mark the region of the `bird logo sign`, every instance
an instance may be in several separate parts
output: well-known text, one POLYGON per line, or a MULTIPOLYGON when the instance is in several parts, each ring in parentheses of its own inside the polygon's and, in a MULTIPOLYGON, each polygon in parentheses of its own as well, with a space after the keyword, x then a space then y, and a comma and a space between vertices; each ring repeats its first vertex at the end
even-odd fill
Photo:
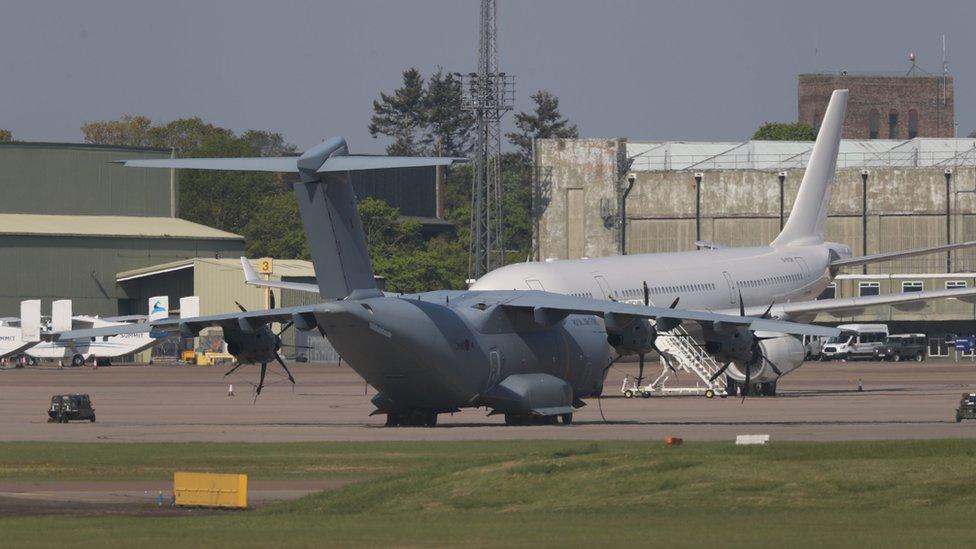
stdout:
POLYGON ((150 298, 148 303, 149 307, 149 311, 148 320, 152 321, 155 320, 167 319, 169 315, 169 300, 168 296, 156 296, 150 298))

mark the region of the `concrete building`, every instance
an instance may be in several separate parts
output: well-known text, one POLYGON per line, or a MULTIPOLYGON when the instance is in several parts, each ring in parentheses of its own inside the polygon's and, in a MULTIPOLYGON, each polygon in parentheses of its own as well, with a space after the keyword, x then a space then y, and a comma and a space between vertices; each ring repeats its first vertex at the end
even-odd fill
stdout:
POLYGON ((840 73, 800 74, 798 80, 798 121, 818 128, 832 91, 836 89, 849 89, 849 99, 842 137, 849 139, 912 139, 918 137, 955 137, 953 78, 948 75, 928 75, 915 69, 907 75, 849 74, 845 71, 840 73))
POLYGON ((178 177, 173 171, 123 168, 111 162, 129 158, 168 158, 170 151, 76 144, 0 142, 0 248, 4 255, 0 267, 0 316, 18 316, 20 300, 40 297, 47 312, 53 299, 70 298, 76 312, 103 316, 144 312, 146 307, 116 283, 116 272, 193 257, 238 257, 244 249, 243 237, 177 218, 178 177))
MULTIPOLYGON (((813 143, 805 142, 629 142, 624 139, 537 140, 534 155, 538 174, 534 196, 536 259, 595 257, 621 253, 620 198, 628 170, 637 175, 625 206, 625 252, 632 253, 693 250, 697 239, 733 246, 762 245, 772 240, 788 216, 813 143)), ((850 245, 857 254, 866 254, 972 240, 976 238, 976 139, 916 139, 908 141, 846 140, 842 143, 828 221, 828 238, 850 245)), ((838 297, 878 291, 912 291, 920 286, 928 289, 976 282, 976 252, 967 250, 875 264, 843 276, 836 290, 838 297)), ((885 306, 851 317, 820 316, 820 322, 884 320, 915 323, 926 321, 939 323, 926 330, 969 334, 976 330, 974 306, 948 300, 908 314, 885 306)))

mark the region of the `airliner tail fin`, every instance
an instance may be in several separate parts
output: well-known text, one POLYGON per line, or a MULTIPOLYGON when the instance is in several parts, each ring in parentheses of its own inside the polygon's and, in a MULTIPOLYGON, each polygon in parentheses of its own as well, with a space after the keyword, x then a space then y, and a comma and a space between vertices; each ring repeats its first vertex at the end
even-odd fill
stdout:
POLYGON ((848 95, 848 90, 841 89, 833 92, 828 105, 799 190, 788 219, 782 231, 772 243, 773 246, 791 244, 818 244, 824 241, 826 221, 844 120, 848 95))

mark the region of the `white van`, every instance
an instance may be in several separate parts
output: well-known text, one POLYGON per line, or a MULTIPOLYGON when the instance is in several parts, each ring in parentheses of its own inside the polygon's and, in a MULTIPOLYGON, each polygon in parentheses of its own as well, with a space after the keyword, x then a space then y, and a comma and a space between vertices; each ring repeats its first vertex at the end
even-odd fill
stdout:
POLYGON ((821 360, 827 360, 838 359, 842 360, 873 359, 876 348, 882 345, 888 337, 888 327, 884 324, 847 324, 836 326, 843 332, 838 336, 832 337, 824 344, 821 354, 821 360))

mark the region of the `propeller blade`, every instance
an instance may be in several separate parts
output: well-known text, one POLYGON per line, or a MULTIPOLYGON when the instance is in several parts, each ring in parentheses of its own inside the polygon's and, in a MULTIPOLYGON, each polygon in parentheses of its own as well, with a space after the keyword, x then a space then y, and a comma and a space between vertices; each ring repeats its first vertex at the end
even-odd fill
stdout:
POLYGON ((779 377, 783 374, 782 373, 774 363, 770 360, 763 353, 762 357, 763 359, 779 377))
POLYGON ((643 288, 643 300, 644 306, 649 306, 649 288, 645 280, 642 284, 643 288))
POLYGON ((745 314, 744 303, 742 295, 741 290, 739 290, 739 304, 740 316, 746 316, 745 314))
POLYGON ((709 381, 712 382, 728 369, 732 363, 732 361, 728 361, 710 377, 709 381))
POLYGON ((640 352, 639 357, 639 373, 637 378, 636 383, 639 388, 643 379, 643 375, 645 364, 645 354, 640 352))
POLYGON ((255 399, 260 394, 264 384, 267 368, 267 362, 263 362, 261 365, 259 384, 257 385, 255 399))
POLYGON ((247 309, 239 303, 240 302, 235 301, 236 306, 243 312, 247 312, 247 309))
POLYGON ((674 309, 676 308, 680 300, 680 296, 678 297, 676 297, 672 303, 669 307, 669 308, 674 309))
POLYGON ((746 363, 745 368, 746 369, 745 376, 745 381, 743 386, 742 399, 743 403, 750 390, 751 366, 749 363, 746 363))
POLYGON ((230 370, 224 374, 225 377, 231 374, 245 364, 243 363, 239 363, 230 370))
POLYGON ((281 357, 276 351, 275 353, 275 357, 286 373, 293 386, 296 382, 286 364, 281 357))
POLYGON ((276 307, 276 302, 275 295, 273 291, 269 291, 269 308, 271 309, 275 309, 276 307))
POLYGON ((290 321, 282 327, 278 332, 276 335, 280 336, 289 328, 294 324, 294 321, 290 321))
POLYGON ((657 345, 656 341, 652 344, 652 348, 664 359, 666 365, 670 370, 676 374, 678 373, 674 367, 669 356, 660 349, 657 345))

